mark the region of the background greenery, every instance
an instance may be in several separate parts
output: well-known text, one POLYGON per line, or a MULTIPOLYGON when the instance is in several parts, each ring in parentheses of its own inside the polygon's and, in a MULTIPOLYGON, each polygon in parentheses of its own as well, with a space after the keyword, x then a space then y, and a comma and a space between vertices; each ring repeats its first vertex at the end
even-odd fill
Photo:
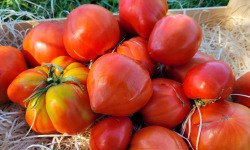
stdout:
MULTIPOLYGON (((0 9, 4 9, 18 11, 25 11, 36 14, 37 15, 43 16, 45 18, 57 18, 66 17, 71 10, 79 6, 80 5, 88 3, 97 4, 102 6, 108 9, 113 12, 118 12, 118 10, 119 0, 0 0, 0 9)), ((180 9, 181 7, 186 8, 212 7, 225 6, 227 5, 229 0, 168 0, 169 9, 180 9)), ((20 20, 28 20, 29 18, 25 16, 22 17, 18 19, 20 20)), ((1 10, 0 15, 5 12, 1 10)), ((14 18, 16 17, 18 16, 14 16, 14 18)))

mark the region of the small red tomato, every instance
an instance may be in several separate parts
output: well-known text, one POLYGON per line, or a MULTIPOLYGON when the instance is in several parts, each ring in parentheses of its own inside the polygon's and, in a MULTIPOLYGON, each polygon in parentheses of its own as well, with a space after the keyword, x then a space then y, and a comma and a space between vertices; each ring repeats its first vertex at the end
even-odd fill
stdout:
POLYGON ((77 60, 82 61, 88 61, 93 59, 102 54, 106 51, 114 47, 117 43, 119 39, 120 34, 119 27, 118 23, 115 17, 111 12, 104 8, 100 6, 92 4, 84 4, 70 12, 65 22, 63 38, 65 47, 70 56, 77 60))
POLYGON ((175 81, 167 79, 162 78, 159 78, 152 80, 153 86, 153 94, 149 101, 140 111, 141 114, 145 123, 149 125, 158 125, 172 129, 176 127, 178 125, 185 119, 188 114, 190 110, 190 102, 185 95, 181 84, 175 81))
POLYGON ((188 147, 184 140, 178 135, 174 132, 166 128, 159 126, 148 126, 150 127, 146 127, 136 132, 132 137, 129 150, 188 150, 188 147))
POLYGON ((223 100, 227 98, 231 93, 233 89, 235 81, 235 77, 232 71, 232 70, 225 62, 217 60, 213 60, 198 65, 192 68, 187 74, 183 83, 184 91, 187 97, 191 99, 202 99, 203 101, 207 101, 209 102, 217 100, 223 100))
POLYGON ((181 15, 167 16, 158 21, 155 26, 149 38, 148 50, 151 57, 155 60, 161 63, 169 65, 181 65, 186 63, 191 60, 197 51, 201 43, 202 37, 202 30, 199 24, 192 18, 188 16, 179 14, 181 15))
POLYGON ((43 63, 47 63, 51 62, 51 60, 59 56, 68 56, 68 55, 64 47, 63 38, 63 24, 61 23, 45 22, 41 23, 35 27, 28 33, 23 42, 23 51, 29 66, 32 67, 40 66, 43 63))
POLYGON ((119 7, 119 15, 120 21, 122 25, 126 30, 132 34, 136 33, 143 37, 148 39, 149 36, 156 22, 166 15, 168 10, 168 5, 166 0, 120 0, 119 7))
POLYGON ((15 77, 19 74, 27 69, 27 66, 23 55, 20 50, 17 49, 13 47, 5 46, 0 46, 0 104, 3 104, 9 101, 7 94, 7 89, 10 84, 15 77))
POLYGON ((149 72, 151 76, 152 76, 155 70, 156 66, 156 62, 149 56, 147 48, 148 42, 147 40, 141 37, 134 37, 127 41, 126 41, 121 45, 117 48, 117 52, 120 54, 122 54, 139 61, 149 72))
POLYGON ((91 108, 94 112, 99 113, 116 116, 127 116, 138 111, 140 109, 147 103, 151 96, 153 92, 152 84, 150 76, 147 70, 138 62, 124 55, 115 53, 111 53, 102 56, 95 61, 89 73, 87 81, 87 87, 90 99, 91 108))
MULTIPOLYGON (((238 79, 236 81, 235 86, 233 92, 233 94, 240 94, 250 96, 250 72, 247 72, 238 79)), ((248 107, 249 109, 250 107, 250 98, 248 98, 244 96, 237 95, 233 95, 232 97, 235 102, 242 104, 248 107)))
POLYGON ((129 144, 132 133, 133 127, 132 123, 130 119, 126 117, 111 117, 103 120, 96 124, 91 131, 90 137, 90 141, 89 142, 91 150, 126 150, 129 144))
POLYGON ((190 61, 182 65, 174 66, 166 66, 166 73, 167 77, 176 81, 183 83, 183 82, 188 71, 192 68, 197 65, 214 59, 213 57, 202 52, 198 51, 193 57, 190 61))

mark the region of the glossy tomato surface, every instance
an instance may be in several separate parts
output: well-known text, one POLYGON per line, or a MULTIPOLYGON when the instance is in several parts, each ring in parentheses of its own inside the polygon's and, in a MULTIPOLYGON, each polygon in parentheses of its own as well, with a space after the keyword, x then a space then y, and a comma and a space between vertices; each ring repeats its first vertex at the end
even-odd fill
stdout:
POLYGON ((9 99, 7 95, 7 89, 9 85, 16 76, 27 69, 27 66, 23 55, 20 50, 17 49, 13 47, 5 46, 0 46, 0 104, 3 104, 9 101, 9 99))
POLYGON ((91 131, 90 138, 90 142, 89 140, 91 150, 126 150, 129 144, 132 133, 133 127, 132 123, 130 119, 126 117, 111 117, 103 120, 96 124, 91 131))
POLYGON ((184 140, 177 134, 174 132, 166 128, 159 126, 148 126, 150 127, 146 127, 136 132, 132 137, 129 150, 149 149, 152 150, 188 150, 188 147, 184 140))
POLYGON ((233 95, 232 97, 235 102, 242 104, 248 107, 249 109, 250 107, 250 98, 248 98, 250 95, 250 72, 247 72, 238 79, 236 80, 235 87, 234 86, 233 94, 240 94, 248 96, 248 97, 237 95, 233 95))
POLYGON ((106 9, 100 6, 92 4, 84 4, 70 12, 65 22, 63 38, 66 49, 70 56, 77 60, 82 61, 88 61, 93 59, 102 54, 106 51, 114 47, 117 43, 119 39, 120 34, 118 22, 112 13, 106 9))
POLYGON ((163 18, 157 22, 152 31, 149 38, 148 50, 151 57, 155 60, 161 63, 169 65, 181 65, 186 63, 191 60, 197 51, 201 43, 202 37, 202 30, 199 24, 192 18, 188 16, 179 14, 180 15, 168 16, 163 18))
POLYGON ((147 103, 153 92, 152 84, 150 76, 147 70, 138 62, 124 55, 115 53, 111 53, 103 56, 97 59, 90 70, 88 77, 87 84, 88 93, 89 93, 91 107, 94 112, 98 113, 111 115, 116 116, 126 116, 136 112, 140 109, 147 103))
POLYGON ((156 66, 156 62, 151 58, 150 57, 148 53, 147 46, 148 46, 148 42, 147 40, 143 38, 138 36, 139 37, 134 37, 127 41, 123 42, 123 44, 117 47, 117 53, 122 54, 139 61, 149 72, 151 76, 152 76, 155 70, 156 66))
MULTIPOLYGON (((198 144, 198 147, 196 147, 196 143, 199 129, 200 125, 200 118, 198 110, 195 111, 191 118, 191 124, 190 135, 189 139, 194 149, 198 149, 215 150, 223 149, 228 150, 250 150, 250 127, 249 129, 250 123, 250 109, 245 106, 239 104, 226 101, 219 101, 201 108, 200 108, 202 119, 201 131, 198 144)), ((186 138, 189 133, 189 125, 187 122, 187 127, 185 132, 186 138)))
POLYGON ((120 0, 119 7, 119 16, 121 24, 126 30, 132 34, 136 34, 136 33, 145 38, 148 39, 149 36, 156 22, 166 15, 168 10, 168 6, 167 1, 163 0, 120 0))
POLYGON ((34 67, 39 66, 43 63, 47 63, 51 62, 51 60, 59 56, 68 56, 68 55, 65 49, 63 41, 63 23, 42 22, 44 23, 41 23, 35 27, 28 33, 23 42, 23 51, 28 64, 30 67, 34 67))
POLYGON ((211 56, 202 52, 198 51, 192 58, 191 60, 186 63, 182 65, 175 66, 171 66, 167 65, 166 68, 166 73, 167 77, 176 81, 183 83, 183 82, 188 71, 194 67, 195 66, 202 63, 212 60, 214 60, 215 59, 211 56))
POLYGON ((197 99, 199 98, 207 101, 222 100, 226 99, 231 93, 233 89, 235 82, 235 77, 232 71, 232 70, 225 62, 217 60, 213 60, 198 65, 192 68, 187 74, 183 83, 184 91, 187 97, 191 99, 197 99))
POLYGON ((188 114, 190 110, 190 102, 185 95, 181 84, 175 81, 168 79, 161 78, 157 78, 152 80, 153 86, 153 94, 149 101, 140 111, 141 114, 145 123, 149 125, 157 125, 166 127, 170 129, 174 128, 178 125, 185 119, 188 114))

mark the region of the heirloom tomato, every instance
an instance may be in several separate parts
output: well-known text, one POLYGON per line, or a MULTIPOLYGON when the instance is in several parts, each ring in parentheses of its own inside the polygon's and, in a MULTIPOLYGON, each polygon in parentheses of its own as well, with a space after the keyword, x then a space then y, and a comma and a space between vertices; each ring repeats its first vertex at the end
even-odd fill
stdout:
POLYGON ((168 65, 181 65, 186 63, 191 60, 197 51, 201 43, 202 37, 202 30, 199 24, 192 18, 188 16, 179 14, 179 15, 162 17, 162 19, 157 22, 152 31, 149 38, 148 50, 151 57, 155 60, 161 63, 168 65))
POLYGON ((166 15, 168 10, 168 5, 166 0, 120 0, 119 7, 119 16, 121 24, 126 30, 132 34, 136 33, 143 37, 148 39, 149 36, 156 22, 166 15))
POLYGON ((185 136, 188 137, 194 149, 207 150, 250 150, 250 142, 249 144, 250 138, 250 110, 245 106, 239 104, 226 101, 221 101, 209 104, 205 107, 201 107, 200 109, 202 121, 200 125, 200 116, 198 110, 195 110, 194 114, 192 115, 191 119, 190 128, 188 122, 185 132, 185 136), (196 147, 196 144, 198 136, 199 135, 198 147, 196 147), (199 133, 199 128, 201 132, 199 133))
POLYGON ((148 41, 145 39, 141 37, 134 37, 129 40, 124 42, 123 43, 122 45, 118 46, 117 51, 120 54, 122 54, 139 61, 149 72, 151 76, 152 76, 155 70, 156 66, 156 62, 151 58, 150 57, 147 50, 148 41))
POLYGON ((184 140, 177 134, 174 132, 166 128, 159 126, 151 126, 143 128, 135 133, 132 137, 129 150, 137 150, 141 149, 142 150, 146 149, 151 150, 188 150, 188 147, 184 140))
POLYGON ((115 53, 111 53, 102 56, 95 61, 89 73, 87 83, 87 87, 89 94, 91 107, 94 112, 99 113, 116 116, 126 116, 136 112, 140 109, 147 103, 151 96, 153 92, 152 84, 150 76, 147 70, 138 62, 124 55, 115 53))
POLYGON ((178 125, 185 119, 188 114, 190 110, 190 102, 185 95, 183 89, 182 84, 179 83, 175 81, 168 79, 161 78, 157 78, 152 80, 153 88, 153 94, 149 101, 140 111, 141 114, 145 123, 149 125, 158 125, 166 127, 170 129, 174 128, 178 125))
POLYGON ((92 150, 127 150, 127 148, 129 144, 132 133, 133 127, 132 122, 129 118, 125 117, 111 117, 103 120, 99 122, 92 128, 90 136, 90 141, 89 141, 91 149, 92 150))
POLYGON ((13 47, 7 46, 0 46, 0 104, 3 104, 9 101, 7 94, 7 89, 9 85, 16 76, 27 69, 27 66, 23 55, 20 50, 17 49, 13 47))
MULTIPOLYGON (((23 107, 27 104, 26 115, 26 120, 27 122, 35 132, 43 134, 50 133, 58 132, 62 133, 75 134, 79 133, 87 129, 94 121, 96 117, 95 113, 93 113, 90 107, 88 94, 86 88, 86 81, 87 75, 83 76, 81 74, 88 74, 88 68, 78 62, 68 63, 68 67, 63 64, 61 65, 65 67, 64 71, 60 65, 52 64, 45 64, 45 66, 41 66, 27 70, 18 75, 13 81, 10 85, 8 89, 8 95, 11 100, 18 103, 23 107), (55 73, 55 67, 59 70, 60 74, 57 76, 55 73)), ((59 59, 64 59, 64 56, 55 58, 52 62, 63 62, 59 59)))
POLYGON ((34 67, 39 66, 43 63, 48 63, 53 59, 59 56, 68 56, 68 55, 64 47, 63 38, 63 23, 42 22, 44 23, 41 23, 35 27, 28 33, 23 42, 23 51, 28 64, 30 67, 34 67))
POLYGON ((84 4, 70 12, 65 22, 63 38, 66 49, 70 56, 77 60, 82 61, 88 61, 93 59, 102 54, 106 51, 114 47, 118 42, 120 35, 119 26, 117 21, 115 17, 111 12, 104 8, 100 6, 92 4, 84 4))

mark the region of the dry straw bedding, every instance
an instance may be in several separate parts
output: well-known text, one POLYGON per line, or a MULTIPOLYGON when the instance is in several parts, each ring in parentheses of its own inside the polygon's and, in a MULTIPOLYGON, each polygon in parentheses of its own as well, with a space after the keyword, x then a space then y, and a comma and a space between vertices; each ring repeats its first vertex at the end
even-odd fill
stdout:
MULTIPOLYGON (((224 61, 231 66, 236 77, 237 78, 246 72, 250 70, 250 36, 248 20, 241 16, 237 17, 237 16, 222 14, 216 14, 207 15, 207 11, 205 10, 200 13, 198 22, 202 26, 203 32, 203 39, 199 50, 213 56, 216 59, 224 61), (202 17, 205 13, 207 17, 205 18, 202 17)), ((20 107, 16 104, 11 103, 0 107, 0 150, 27 149, 89 149, 88 142, 91 128, 81 134, 74 136, 58 134, 52 135, 38 135, 30 129, 25 120, 25 110, 20 107)), ((14 14, 21 16, 25 15, 30 17, 32 19, 43 19, 23 11, 18 12, 6 10, 0 10, 1 15, 0 19, 0 45, 7 45, 16 47, 21 50, 22 42, 29 29, 20 31, 15 29, 14 26, 16 22, 14 19, 7 23, 3 23, 4 20, 14 14)), ((247 8, 249 11, 249 4, 247 8)))

